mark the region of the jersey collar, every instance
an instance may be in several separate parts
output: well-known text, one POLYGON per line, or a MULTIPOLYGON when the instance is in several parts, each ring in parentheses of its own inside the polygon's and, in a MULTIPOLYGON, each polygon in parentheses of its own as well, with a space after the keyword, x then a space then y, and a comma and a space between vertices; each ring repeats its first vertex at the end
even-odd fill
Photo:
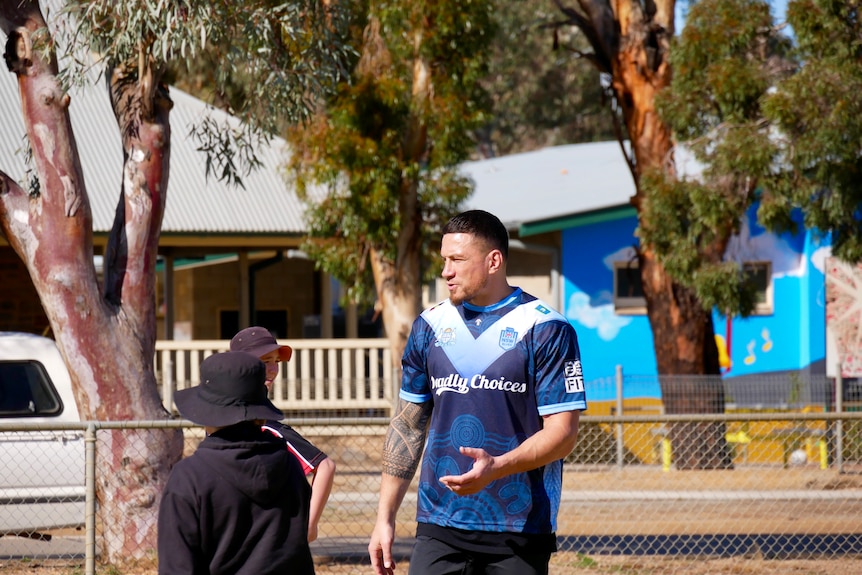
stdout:
POLYGON ((519 298, 522 292, 521 288, 516 287, 511 294, 498 302, 487 306, 476 306, 464 301, 463 305, 466 309, 477 312, 490 312, 499 309, 508 305, 518 298, 519 298))

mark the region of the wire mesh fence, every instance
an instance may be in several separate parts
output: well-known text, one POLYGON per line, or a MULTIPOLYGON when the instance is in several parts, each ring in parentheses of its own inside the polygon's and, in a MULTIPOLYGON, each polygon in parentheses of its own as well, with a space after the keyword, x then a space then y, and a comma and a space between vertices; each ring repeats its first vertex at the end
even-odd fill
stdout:
MULTIPOLYGON (((641 387, 613 382, 593 382, 590 410, 582 416, 579 442, 566 462, 557 533, 560 552, 553 562, 553 573, 572 573, 584 567, 584 558, 619 556, 668 558, 661 572, 670 573, 694 557, 758 557, 764 559, 862 557, 862 412, 849 400, 837 412, 834 389, 830 385, 819 398, 804 395, 804 400, 741 405, 724 397, 724 408, 702 413, 671 413, 667 402, 644 394, 637 396, 624 393, 641 387)), ((204 434, 200 428, 178 421, 71 424, 60 426, 0 422, 0 533, 0 558, 49 558, 79 565, 99 565, 105 540, 118 525, 105 525, 97 512, 89 530, 87 523, 88 484, 111 470, 98 467, 99 458, 87 459, 88 432, 95 452, 108 448, 109 430, 183 426, 186 455, 192 453, 204 434), (94 467, 92 476, 86 473, 87 461, 94 467)), ((341 573, 368 573, 367 543, 375 520, 383 439, 388 420, 381 418, 294 419, 291 425, 338 463, 335 484, 311 549, 320 567, 338 565, 341 573)), ((409 560, 415 526, 415 490, 410 491, 398 515, 396 555, 403 563, 409 560)), ((694 392, 705 387, 712 397, 719 390, 689 378, 685 383, 694 392)), ((157 559, 155 549, 145 549, 142 554, 157 559)), ((667 390, 667 381, 647 383, 667 390)))

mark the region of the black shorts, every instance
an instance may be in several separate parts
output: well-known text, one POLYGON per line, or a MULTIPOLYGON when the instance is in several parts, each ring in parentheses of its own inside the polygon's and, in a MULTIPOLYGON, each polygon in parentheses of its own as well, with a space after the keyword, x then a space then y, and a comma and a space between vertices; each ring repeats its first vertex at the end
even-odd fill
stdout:
POLYGON ((418 535, 410 560, 409 575, 547 575, 550 552, 509 554, 483 553, 459 549, 441 541, 427 536, 418 535))

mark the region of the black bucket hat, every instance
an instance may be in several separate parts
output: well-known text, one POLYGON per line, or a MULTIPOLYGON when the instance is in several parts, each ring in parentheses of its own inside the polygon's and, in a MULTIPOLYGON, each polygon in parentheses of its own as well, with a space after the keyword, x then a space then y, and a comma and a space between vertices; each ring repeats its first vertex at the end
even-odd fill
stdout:
POLYGON ((212 427, 226 427, 240 422, 261 419, 283 419, 283 414, 268 398, 265 384, 266 366, 259 358, 245 352, 229 351, 209 356, 200 364, 201 384, 195 387, 177 391, 174 398, 177 408, 183 417, 197 424, 212 427))

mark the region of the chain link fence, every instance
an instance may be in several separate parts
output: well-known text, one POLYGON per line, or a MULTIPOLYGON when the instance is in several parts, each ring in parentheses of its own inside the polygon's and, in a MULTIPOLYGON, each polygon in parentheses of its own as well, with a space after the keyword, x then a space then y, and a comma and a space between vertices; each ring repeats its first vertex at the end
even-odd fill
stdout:
MULTIPOLYGON (((589 383, 590 410, 582 416, 578 446, 567 459, 557 533, 561 553, 554 559, 552 573, 572 573, 584 567, 584 557, 617 556, 658 556, 682 560, 697 557, 757 557, 771 559, 862 557, 862 413, 842 390, 836 403, 833 383, 814 382, 815 387, 825 385, 822 396, 797 394, 798 402, 759 402, 750 382, 751 402, 728 401, 728 390, 693 378, 656 380, 649 382, 610 381, 589 383), (643 384, 660 387, 665 395, 673 388, 709 392, 708 402, 720 399, 725 408, 717 413, 671 413, 672 402, 637 394, 643 384)), ((183 427, 186 454, 192 453, 203 435, 201 428, 179 421, 70 424, 59 426, 4 423, 0 418, 0 559, 47 558, 84 566, 87 573, 95 572, 103 539, 112 529, 98 521, 91 483, 108 470, 99 469, 93 454, 109 436, 108 428, 183 427)), ((337 463, 336 481, 312 550, 321 568, 338 564, 340 573, 368 573, 367 545, 375 519, 383 438, 389 420, 383 418, 292 419, 291 424, 337 463)), ((396 557, 408 562, 415 528, 415 489, 410 491, 398 515, 396 557)), ((661 572, 672 573, 677 562, 669 561, 661 572)))

